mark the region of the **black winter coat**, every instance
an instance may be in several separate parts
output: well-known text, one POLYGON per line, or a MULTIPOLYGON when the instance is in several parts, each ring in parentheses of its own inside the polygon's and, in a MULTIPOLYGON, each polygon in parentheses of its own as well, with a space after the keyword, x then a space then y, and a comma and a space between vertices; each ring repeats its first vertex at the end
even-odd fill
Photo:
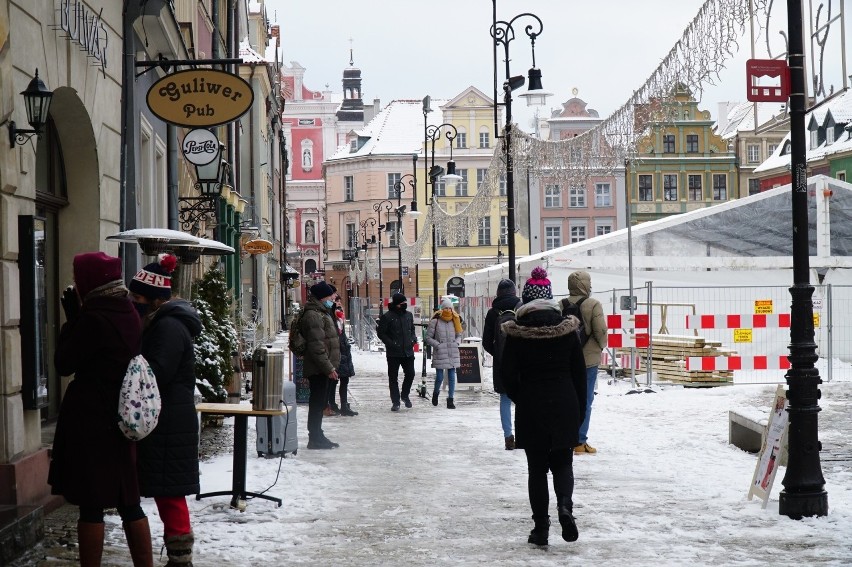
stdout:
POLYGON ((351 345, 344 329, 339 333, 340 358, 340 362, 337 370, 339 378, 346 378, 353 377, 355 374, 351 351, 351 345))
POLYGON ((387 357, 408 358, 414 358, 413 344, 418 343, 414 325, 413 315, 408 310, 402 311, 396 308, 390 308, 380 317, 377 328, 377 336, 385 344, 387 357))
POLYGON ((138 460, 140 491, 146 497, 191 495, 199 492, 199 427, 194 398, 196 384, 195 373, 195 357, 193 339, 201 333, 202 326, 198 313, 187 300, 175 299, 162 305, 146 323, 142 339, 142 353, 148 361, 156 377, 163 402, 158 425, 150 435, 138 442, 138 460))
POLYGON ((57 372, 63 376, 75 375, 63 397, 56 428, 48 479, 53 494, 62 495, 71 504, 101 508, 136 505, 140 502, 136 466, 136 444, 124 437, 117 425, 117 412, 120 388, 130 359, 139 354, 142 330, 138 315, 127 297, 101 297, 85 300, 78 317, 62 325, 54 361, 57 372))
POLYGON ((581 347, 574 331, 580 323, 575 317, 563 318, 560 312, 549 309, 535 309, 535 303, 546 302, 558 305, 552 300, 536 300, 519 309, 517 321, 509 321, 503 325, 507 337, 503 358, 502 374, 506 392, 515 404, 515 438, 517 448, 536 450, 549 450, 577 446, 579 437, 578 430, 585 416, 585 404, 580 402, 586 399, 586 371, 581 347))
POLYGON ((497 330, 498 317, 502 311, 512 310, 515 311, 522 306, 521 300, 515 295, 498 296, 493 300, 492 305, 486 315, 483 332, 483 349, 493 357, 492 372, 494 390, 499 393, 506 393, 501 376, 502 362, 502 352, 499 348, 501 341, 498 341, 497 330))

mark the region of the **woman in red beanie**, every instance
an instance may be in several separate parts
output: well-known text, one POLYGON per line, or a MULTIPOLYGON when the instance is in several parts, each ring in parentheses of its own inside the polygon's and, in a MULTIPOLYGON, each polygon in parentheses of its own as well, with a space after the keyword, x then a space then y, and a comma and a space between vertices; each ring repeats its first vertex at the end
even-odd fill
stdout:
POLYGON ((80 507, 78 533, 80 564, 84 566, 100 566, 104 540, 104 508, 116 508, 122 520, 134 566, 153 566, 152 544, 148 520, 141 507, 136 464, 136 444, 122 435, 117 423, 119 391, 130 360, 140 353, 141 325, 122 280, 121 260, 99 252, 76 255, 72 263, 76 292, 67 292, 63 298, 67 321, 61 328, 54 364, 59 374, 65 376, 74 375, 63 398, 57 424, 48 479, 54 494, 62 495, 68 502, 80 507))

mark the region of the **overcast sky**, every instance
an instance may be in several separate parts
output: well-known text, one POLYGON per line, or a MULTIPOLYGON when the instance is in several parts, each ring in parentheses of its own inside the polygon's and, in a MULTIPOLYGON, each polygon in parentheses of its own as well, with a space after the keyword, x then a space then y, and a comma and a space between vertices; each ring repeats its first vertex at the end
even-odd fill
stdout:
MULTIPOLYGON (((310 89, 341 91, 342 70, 348 65, 351 37, 355 63, 362 71, 364 102, 379 98, 383 105, 395 99, 419 99, 428 94, 435 98, 451 98, 472 84, 492 97, 492 42, 489 32, 492 21, 491 0, 347 0, 266 0, 269 18, 280 23, 285 62, 297 61, 306 68, 305 83, 310 89)), ((536 13, 545 26, 536 43, 536 64, 542 70, 544 88, 555 95, 548 100, 550 109, 571 98, 573 90, 604 118, 628 100, 632 91, 641 86, 667 54, 705 1, 699 0, 497 0, 497 20, 508 20, 524 12, 536 13)), ((721 77, 721 85, 706 89, 701 107, 717 115, 717 101, 745 101, 745 61, 748 57, 748 38, 744 38, 739 54, 729 62, 721 77)), ((525 75, 531 64, 530 43, 523 31, 523 22, 534 21, 525 17, 516 24, 516 39, 510 45, 511 75, 525 75)), ((532 113, 523 111, 521 102, 512 107, 525 130, 532 113)), ((783 5, 774 25, 787 27, 783 5)), ((500 84, 504 78, 502 48, 498 58, 500 84)))

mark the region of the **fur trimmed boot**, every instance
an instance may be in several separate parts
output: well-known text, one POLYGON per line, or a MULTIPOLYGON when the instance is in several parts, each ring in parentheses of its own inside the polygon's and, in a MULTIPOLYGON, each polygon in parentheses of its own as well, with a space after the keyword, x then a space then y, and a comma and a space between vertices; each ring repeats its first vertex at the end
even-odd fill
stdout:
POLYGON ((447 408, 450 409, 456 409, 456 407, 453 402, 453 398, 449 398, 448 396, 447 401, 447 408))
POLYGON ((103 552, 105 527, 103 523, 95 523, 78 521, 77 525, 80 565, 83 567, 100 567, 103 552))
POLYGON ((134 567, 153 567, 153 553, 152 542, 149 524, 147 517, 130 522, 123 523, 123 526, 127 541, 128 546, 134 567))
POLYGON ((165 538, 165 544, 168 557, 168 562, 165 567, 192 567, 194 536, 192 532, 189 533, 165 538))
POLYGON ((550 521, 549 517, 542 519, 534 519, 535 525, 528 538, 528 543, 541 546, 548 546, 548 541, 550 521))

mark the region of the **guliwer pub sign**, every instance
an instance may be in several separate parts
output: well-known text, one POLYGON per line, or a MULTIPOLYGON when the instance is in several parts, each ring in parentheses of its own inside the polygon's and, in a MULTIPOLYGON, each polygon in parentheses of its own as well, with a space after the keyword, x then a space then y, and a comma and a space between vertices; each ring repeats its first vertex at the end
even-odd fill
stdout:
POLYGON ((193 69, 173 73, 162 78, 152 85, 147 94, 147 103, 150 110, 158 117, 168 123, 189 128, 217 126, 235 120, 245 113, 252 106, 254 94, 250 84, 238 76, 226 72, 213 69, 193 69))
POLYGON ((60 23, 59 28, 65 32, 70 40, 76 43, 91 57, 100 65, 102 72, 105 77, 105 68, 107 64, 107 54, 108 38, 107 29, 101 17, 103 9, 96 14, 80 0, 60 0, 58 12, 60 17, 60 23))

